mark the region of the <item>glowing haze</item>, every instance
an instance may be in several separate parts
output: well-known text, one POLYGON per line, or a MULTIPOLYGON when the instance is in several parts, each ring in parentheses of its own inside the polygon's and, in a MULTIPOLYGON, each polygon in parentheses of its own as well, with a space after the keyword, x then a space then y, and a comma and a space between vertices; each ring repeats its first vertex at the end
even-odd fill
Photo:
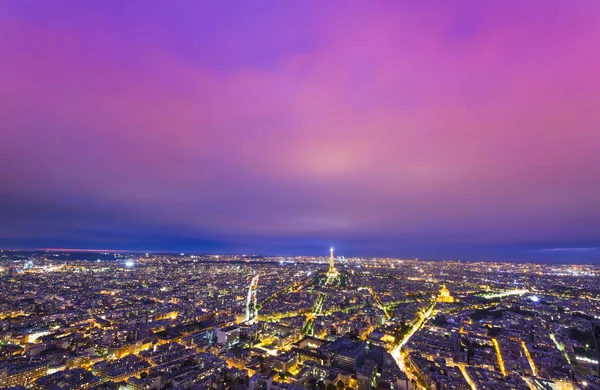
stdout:
POLYGON ((380 1, 376 2, 314 1, 54 1, 0 1, 0 246, 19 248, 60 247, 277 254, 324 254, 332 244, 339 254, 502 260, 598 261, 600 252, 600 1, 585 1, 380 1))

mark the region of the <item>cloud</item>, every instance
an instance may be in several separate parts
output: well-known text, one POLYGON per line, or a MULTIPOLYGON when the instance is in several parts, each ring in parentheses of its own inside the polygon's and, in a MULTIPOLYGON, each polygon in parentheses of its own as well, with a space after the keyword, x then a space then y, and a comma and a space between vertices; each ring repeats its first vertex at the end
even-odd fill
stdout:
POLYGON ((142 237, 164 227, 176 233, 227 241, 224 237, 252 237, 256 242, 327 239, 350 240, 359 237, 417 237, 426 243, 480 244, 599 240, 600 212, 596 201, 600 192, 600 132, 596 130, 600 117, 595 105, 600 97, 600 53, 591 49, 600 31, 595 3, 577 5, 467 2, 461 7, 410 5, 311 4, 301 9, 286 4, 267 10, 189 4, 189 9, 162 8, 158 2, 143 6, 134 3, 128 7, 80 5, 57 10, 17 5, 0 11, 0 50, 7 54, 0 65, 0 167, 4 191, 15 198, 28 193, 26 204, 79 205, 77 214, 33 212, 22 215, 10 214, 11 235, 28 236, 41 221, 47 232, 76 233, 86 221, 96 221, 97 235, 111 237, 115 225, 135 226, 142 237), (98 222, 97 210, 112 216, 98 222), (52 228, 70 225, 70 232, 52 228))
POLYGON ((580 247, 578 248, 548 248, 544 249, 536 250, 536 252, 576 252, 574 253, 581 252, 594 252, 600 250, 600 247, 580 247))

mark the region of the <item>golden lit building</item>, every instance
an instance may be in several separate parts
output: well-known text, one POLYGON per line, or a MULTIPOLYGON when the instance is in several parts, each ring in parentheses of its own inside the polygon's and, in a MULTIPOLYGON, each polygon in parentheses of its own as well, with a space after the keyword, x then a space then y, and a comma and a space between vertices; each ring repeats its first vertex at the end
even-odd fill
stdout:
POLYGON ((453 298, 450 292, 446 286, 446 284, 444 283, 437 299, 437 302, 444 303, 451 303, 455 301, 454 296, 453 298))

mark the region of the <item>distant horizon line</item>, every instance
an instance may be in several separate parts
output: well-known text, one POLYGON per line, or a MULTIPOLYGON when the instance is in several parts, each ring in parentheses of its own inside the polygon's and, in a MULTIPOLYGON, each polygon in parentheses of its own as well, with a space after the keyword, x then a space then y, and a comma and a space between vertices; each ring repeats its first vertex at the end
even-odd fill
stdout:
MULTIPOLYGON (((154 255, 165 254, 170 254, 208 256, 237 256, 260 257, 268 258, 273 257, 329 257, 328 253, 321 255, 271 255, 259 254, 237 253, 220 253, 198 252, 183 252, 175 250, 142 250, 120 249, 71 248, 0 248, 0 251, 27 252, 35 252, 40 251, 53 252, 98 253, 150 254, 154 255)), ((417 257, 375 256, 348 256, 348 258, 380 259, 384 258, 398 260, 411 260, 431 262, 439 262, 443 261, 450 262, 481 263, 532 264, 563 265, 600 265, 600 261, 575 262, 555 262, 547 260, 543 260, 535 261, 523 259, 505 260, 487 260, 481 259, 477 260, 461 259, 425 259, 417 257)))
MULTIPOLYGON (((298 257, 313 256, 320 257, 317 255, 269 255, 254 253, 221 253, 199 252, 183 252, 179 250, 146 250, 124 249, 106 249, 84 248, 0 248, 0 251, 29 251, 66 252, 100 253, 125 253, 158 254, 172 254, 195 255, 224 256, 249 256, 272 257, 298 257)), ((415 260, 419 260, 419 258, 400 257, 388 256, 379 256, 386 258, 392 258, 402 260, 408 259, 415 260)), ((353 257, 358 257, 377 258, 377 256, 350 256, 353 257)), ((329 247, 323 256, 329 257, 329 247)), ((459 260, 445 260, 448 261, 461 261, 459 260)))

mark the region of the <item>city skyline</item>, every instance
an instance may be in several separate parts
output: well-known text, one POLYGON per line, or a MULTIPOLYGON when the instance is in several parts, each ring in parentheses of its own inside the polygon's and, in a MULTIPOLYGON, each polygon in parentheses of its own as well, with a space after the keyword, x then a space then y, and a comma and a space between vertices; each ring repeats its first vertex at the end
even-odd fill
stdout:
POLYGON ((53 387, 100 390, 156 389, 277 390, 371 390, 377 388, 400 390, 451 389, 551 389, 582 390, 599 388, 599 265, 429 262, 408 259, 334 257, 332 248, 318 256, 300 256, 292 259, 180 254, 96 254, 104 259, 89 258, 86 253, 33 253, 7 252, 0 254, 0 279, 8 290, 0 299, 0 387, 39 390, 53 387))
POLYGON ((332 245, 348 256, 566 263, 596 263, 600 261, 600 112, 600 52, 594 49, 600 33, 600 2, 575 1, 424 3, 319 2, 246 4, 143 1, 6 1, 0 2, 0 145, 0 248, 103 248, 119 250, 278 255, 317 255, 332 245))

